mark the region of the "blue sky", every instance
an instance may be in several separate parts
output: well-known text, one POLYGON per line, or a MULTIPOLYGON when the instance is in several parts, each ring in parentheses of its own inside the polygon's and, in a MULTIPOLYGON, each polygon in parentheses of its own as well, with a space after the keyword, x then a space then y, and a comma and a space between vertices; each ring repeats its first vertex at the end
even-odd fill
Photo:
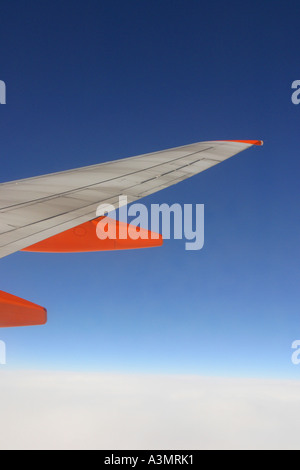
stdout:
POLYGON ((149 207, 151 203, 176 203, 205 204, 205 248, 198 252, 186 252, 183 241, 166 241, 163 248, 129 252, 68 255, 43 255, 18 253, 1 260, 1 289, 48 307, 48 326, 0 331, 0 338, 7 343, 7 368, 133 372, 182 373, 225 376, 299 378, 300 369, 291 364, 291 343, 300 337, 299 306, 299 130, 300 108, 291 103, 291 82, 300 79, 296 46, 299 42, 299 2, 178 1, 57 1, 45 2, 13 0, 2 4, 0 33, 1 57, 0 78, 7 84, 7 104, 0 107, 1 133, 1 182, 73 168, 204 140, 241 139, 264 139, 264 148, 254 148, 194 178, 143 200, 149 207))

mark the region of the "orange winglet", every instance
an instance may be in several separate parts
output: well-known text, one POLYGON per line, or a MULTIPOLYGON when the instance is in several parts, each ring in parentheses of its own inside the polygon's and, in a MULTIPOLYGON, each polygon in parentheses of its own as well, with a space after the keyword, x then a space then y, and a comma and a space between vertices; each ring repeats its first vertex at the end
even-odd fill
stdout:
POLYGON ((225 140, 225 142, 233 142, 244 143, 253 145, 262 146, 264 142, 261 140, 225 140))
POLYGON ((97 230, 98 223, 102 221, 105 217, 100 217, 80 225, 37 243, 21 251, 48 253, 71 253, 88 252, 144 248, 161 246, 163 242, 162 236, 150 231, 132 226, 106 217, 105 222, 115 223, 116 231, 116 237, 103 239, 98 238, 97 234, 97 230), (130 234, 131 228, 139 232, 139 238, 133 240, 130 234))
POLYGON ((23 299, 7 293, 0 291, 0 328, 9 327, 31 326, 36 325, 44 325, 47 321, 47 310, 40 306, 23 299))

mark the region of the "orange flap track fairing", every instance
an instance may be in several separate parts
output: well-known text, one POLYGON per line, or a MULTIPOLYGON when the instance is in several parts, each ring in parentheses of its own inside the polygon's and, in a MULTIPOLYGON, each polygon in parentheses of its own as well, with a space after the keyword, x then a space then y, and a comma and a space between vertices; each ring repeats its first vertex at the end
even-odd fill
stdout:
MULTIPOLYGON (((70 253, 91 252, 117 250, 123 250, 154 247, 161 246, 163 242, 162 236, 138 227, 139 238, 133 240, 129 234, 130 225, 119 221, 113 221, 116 225, 116 239, 107 238, 103 240, 98 237, 96 231, 97 225, 104 217, 100 217, 91 221, 85 223, 35 244, 21 251, 45 253, 70 253), (120 232, 125 233, 125 238, 120 237, 120 232)), ((105 220, 113 222, 107 216, 105 220)))
POLYGON ((0 291, 0 328, 9 327, 14 327, 38 325, 44 325, 47 321, 47 312, 45 308, 23 299, 7 293, 0 291))

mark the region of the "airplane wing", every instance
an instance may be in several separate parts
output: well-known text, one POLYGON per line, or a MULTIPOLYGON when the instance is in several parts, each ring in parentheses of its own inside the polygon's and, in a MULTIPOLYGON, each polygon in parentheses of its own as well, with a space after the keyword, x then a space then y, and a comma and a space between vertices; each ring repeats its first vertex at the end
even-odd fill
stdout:
MULTIPOLYGON (((211 167, 254 145, 262 145, 262 141, 209 141, 123 159, 63 172, 0 184, 0 258, 20 250, 50 252, 68 252, 139 248, 147 246, 159 246, 162 242, 161 238, 145 242, 141 240, 106 240, 104 244, 96 235, 96 212, 99 205, 110 204, 119 207, 119 196, 126 195, 129 203, 178 183, 211 167)), ((10 327, 36 325, 44 325, 47 321, 47 310, 41 306, 7 293, 0 291, 0 327, 10 327)))
POLYGON ((262 141, 207 141, 165 150, 67 171, 0 184, 0 258, 39 243, 44 240, 83 224, 96 218, 96 211, 99 204, 113 204, 117 209, 119 202, 119 196, 126 195, 129 203, 178 183, 211 167, 254 145, 262 145, 262 141))

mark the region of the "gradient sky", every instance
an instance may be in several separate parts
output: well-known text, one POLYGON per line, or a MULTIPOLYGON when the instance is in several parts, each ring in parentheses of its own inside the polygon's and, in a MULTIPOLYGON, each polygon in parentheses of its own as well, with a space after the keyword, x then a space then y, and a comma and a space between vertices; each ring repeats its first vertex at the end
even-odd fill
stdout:
POLYGON ((162 248, 127 252, 69 255, 46 255, 18 253, 0 260, 1 289, 45 306, 48 310, 47 326, 0 330, 0 339, 7 343, 7 369, 39 369, 124 372, 184 373, 217 376, 300 378, 300 368, 291 364, 291 343, 300 337, 299 280, 299 139, 300 107, 291 103, 291 82, 300 79, 296 47, 299 42, 300 1, 219 1, 203 2, 194 0, 64 1, 1 1, 0 47, 1 51, 0 79, 7 84, 7 104, 0 107, 1 137, 1 182, 78 167, 205 140, 242 139, 264 139, 264 147, 251 149, 185 182, 144 199, 143 203, 176 203, 205 204, 205 248, 198 252, 186 252, 183 241, 166 241, 162 248))

